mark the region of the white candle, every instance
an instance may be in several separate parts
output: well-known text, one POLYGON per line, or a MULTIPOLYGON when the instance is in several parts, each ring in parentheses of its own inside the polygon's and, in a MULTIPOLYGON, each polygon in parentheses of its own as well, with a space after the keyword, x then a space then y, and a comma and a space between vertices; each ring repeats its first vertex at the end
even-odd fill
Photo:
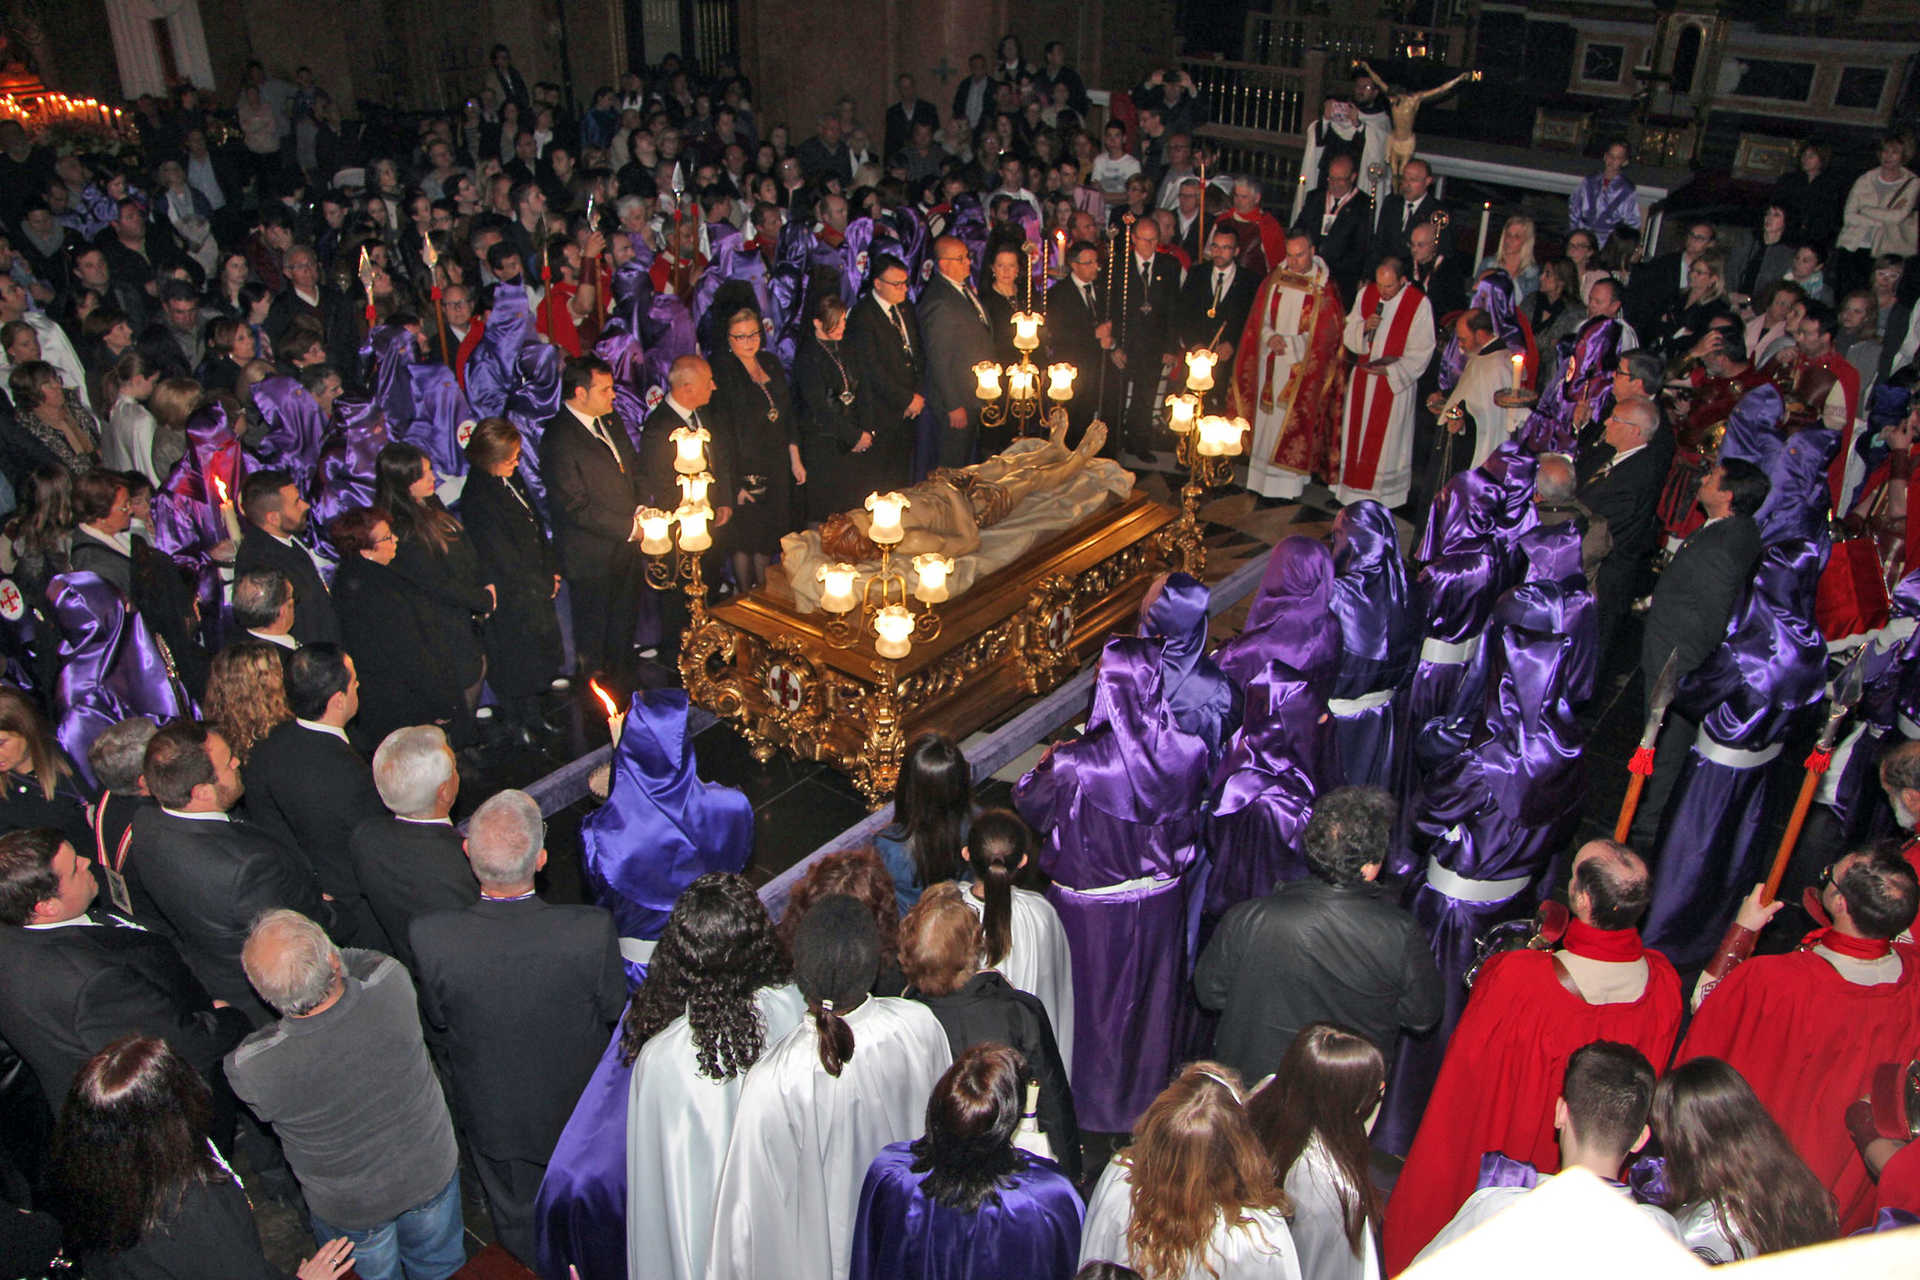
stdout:
POLYGON ((1484 260, 1489 227, 1490 213, 1490 202, 1484 202, 1479 224, 1474 259, 1476 273, 1478 269, 1478 264, 1484 260))
POLYGON ((1217 357, 1213 350, 1202 348, 1187 352, 1184 357, 1188 370, 1186 382, 1189 390, 1203 393, 1213 388, 1214 384, 1213 372, 1217 357))
POLYGON ((684 503, 676 512, 675 517, 680 527, 678 542, 681 550, 689 552, 704 551, 712 546, 712 539, 707 527, 712 514, 712 508, 703 502, 697 505, 684 503))
POLYGON ((671 550, 672 545, 669 534, 672 517, 668 512, 655 508, 643 508, 638 514, 641 532, 640 549, 646 555, 661 555, 671 550))
POLYGON ((936 553, 925 553, 914 557, 912 564, 918 577, 916 595, 922 602, 930 604, 939 603, 950 598, 946 580, 954 567, 954 560, 936 553))
POLYGON ((1513 352, 1510 357, 1513 378, 1512 386, 1515 391, 1523 389, 1524 363, 1524 352, 1513 352))
POLYGON ((668 439, 676 445, 675 470, 680 473, 700 473, 708 470, 705 454, 705 446, 712 438, 705 427, 695 428, 683 426, 671 432, 668 439))
POLYGON ((1077 374, 1076 367, 1067 363, 1056 363, 1048 366, 1046 371, 1048 379, 1047 395, 1055 401, 1067 401, 1073 396, 1073 383, 1077 374))
POLYGON ((1168 425, 1170 429, 1178 433, 1184 434, 1193 430, 1200 405, 1198 397, 1191 394, 1173 394, 1166 398, 1169 415, 1168 425))
POLYGON ((1014 401, 1021 402, 1033 399, 1035 395, 1035 370, 1031 365, 1022 364, 1008 369, 1008 393, 1014 401))
POLYGON ((213 479, 217 495, 219 511, 230 540, 237 544, 242 536, 236 509, 230 498, 228 489, 223 479, 216 474, 213 479))
POLYGON ((1039 346, 1039 335, 1042 319, 1041 315, 1029 311, 1016 313, 1012 318, 1014 327, 1013 344, 1018 351, 1031 352, 1039 346))
POLYGON ((976 394, 979 399, 990 402, 999 399, 1002 393, 1000 385, 1001 367, 996 363, 989 361, 982 361, 972 366, 972 371, 977 381, 976 394))
POLYGON ((871 527, 867 536, 877 544, 887 545, 899 542, 904 536, 901 520, 901 512, 911 504, 909 500, 900 492, 876 493, 869 494, 864 505, 872 515, 871 527))
POLYGON ((914 628, 914 617, 904 605, 894 604, 879 610, 875 616, 874 623, 877 638, 875 647, 880 656, 891 659, 904 658, 911 650, 910 636, 914 628))
POLYGON ((611 741, 617 747, 622 737, 626 715, 607 691, 594 680, 590 680, 590 690, 607 712, 611 741))
POLYGON ((857 576, 856 566, 842 561, 820 566, 816 571, 817 578, 823 585, 821 602, 822 608, 831 613, 840 614, 849 612, 857 605, 853 592, 857 576))

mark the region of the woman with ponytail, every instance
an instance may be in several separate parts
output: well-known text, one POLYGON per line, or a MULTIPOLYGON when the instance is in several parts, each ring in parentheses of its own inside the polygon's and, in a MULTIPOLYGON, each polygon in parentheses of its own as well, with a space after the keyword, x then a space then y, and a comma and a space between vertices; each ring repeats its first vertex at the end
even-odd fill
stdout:
POLYGON ((793 932, 793 970, 807 1012, 799 1026, 765 1051, 746 1076, 720 1182, 707 1273, 709 1280, 747 1280, 775 1274, 791 1280, 836 1280, 849 1272, 859 1193, 869 1165, 887 1144, 918 1138, 923 1131, 926 1101, 952 1059, 946 1033, 934 1015, 918 1002, 869 995, 881 961, 878 932, 871 909, 851 897, 831 894, 811 904, 793 932))
POLYGON ((984 811, 974 819, 963 853, 974 879, 963 900, 981 917, 985 939, 981 962, 984 968, 997 970, 1012 987, 1037 997, 1045 1009, 1067 1070, 1071 1072, 1074 1017, 1071 952, 1057 913, 1043 894, 1017 885, 1031 863, 1033 834, 1019 816, 1006 808, 984 811))

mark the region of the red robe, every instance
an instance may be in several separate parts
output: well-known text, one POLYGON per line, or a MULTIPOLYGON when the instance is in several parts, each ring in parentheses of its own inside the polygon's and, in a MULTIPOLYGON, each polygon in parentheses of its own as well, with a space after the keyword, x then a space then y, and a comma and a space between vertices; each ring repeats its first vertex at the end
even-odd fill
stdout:
POLYGON ((1700 1006, 1676 1062, 1704 1056, 1720 1057, 1743 1075, 1814 1173, 1834 1194, 1843 1235, 1869 1224, 1874 1210, 1874 1185, 1845 1127, 1844 1114, 1851 1102, 1866 1095, 1876 1065, 1910 1056, 1920 1042, 1920 959, 1911 948, 1896 947, 1903 973, 1897 982, 1868 987, 1849 982, 1825 959, 1811 950, 1750 959, 1728 975, 1700 1006))
POLYGON ((1317 288, 1309 277, 1278 268, 1264 278, 1236 346, 1229 401, 1230 413, 1253 420, 1257 409, 1272 409, 1275 403, 1287 405, 1287 417, 1269 462, 1329 481, 1334 477, 1339 451, 1340 421, 1347 381, 1347 362, 1343 357, 1343 338, 1346 316, 1338 288, 1319 263, 1317 269, 1325 278, 1317 288), (1306 354, 1292 365, 1286 386, 1273 386, 1272 359, 1262 340, 1263 328, 1275 303, 1275 292, 1282 282, 1313 294, 1304 306, 1312 315, 1305 327, 1309 337, 1306 354))
MULTIPOLYGON (((1221 221, 1233 226, 1244 247, 1249 236, 1257 236, 1264 258, 1258 269, 1262 275, 1280 265, 1285 257, 1285 233, 1275 217, 1262 209, 1249 216, 1244 216, 1233 210, 1229 210, 1221 215, 1221 221)), ((1242 263, 1247 257, 1242 253, 1242 263)))
POLYGON ((1559 985, 1550 952, 1519 950, 1495 955, 1483 968, 1449 1046, 1422 1122, 1390 1200, 1385 1219, 1384 1274, 1398 1274, 1437 1235, 1474 1191, 1482 1156, 1492 1150, 1533 1165, 1544 1174, 1557 1172, 1559 1155, 1552 1117, 1570 1055, 1597 1038, 1633 1045, 1658 1067, 1665 1065, 1679 1030, 1683 1004, 1678 978, 1670 963, 1655 951, 1643 952, 1649 968, 1647 987, 1637 1001, 1599 1005, 1587 1003, 1559 985))
POLYGON ((1920 1142, 1909 1142, 1884 1165, 1878 1182, 1877 1209, 1896 1209, 1920 1215, 1920 1142))
POLYGON ((455 354, 453 369, 463 391, 465 387, 465 376, 469 360, 485 332, 485 316, 476 314, 473 318, 466 336, 460 343, 455 354))

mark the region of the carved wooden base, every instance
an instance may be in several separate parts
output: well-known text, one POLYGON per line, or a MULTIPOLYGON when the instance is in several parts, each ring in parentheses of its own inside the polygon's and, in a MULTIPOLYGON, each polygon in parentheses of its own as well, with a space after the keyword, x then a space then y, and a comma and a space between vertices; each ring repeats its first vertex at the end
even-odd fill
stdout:
POLYGON ((738 727, 762 763, 779 750, 841 767, 875 805, 891 797, 905 744, 917 731, 934 727, 959 738, 1001 716, 1023 696, 1050 691, 1096 654, 1116 627, 1128 629, 1152 578, 1191 559, 1192 549, 1178 545, 1194 534, 1171 508, 1138 494, 1120 507, 1096 515, 940 606, 940 631, 931 639, 916 638, 909 656, 892 662, 875 653, 871 632, 845 649, 827 643, 825 613, 801 614, 775 585, 697 615, 682 643, 680 670, 691 700, 738 727))

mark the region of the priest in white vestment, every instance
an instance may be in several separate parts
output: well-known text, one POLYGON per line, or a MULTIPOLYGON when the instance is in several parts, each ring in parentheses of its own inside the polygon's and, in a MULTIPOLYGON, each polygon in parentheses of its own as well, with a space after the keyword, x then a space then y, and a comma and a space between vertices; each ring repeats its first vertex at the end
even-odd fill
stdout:
POLYGON ((1454 325, 1463 351, 1471 352, 1462 370, 1461 377, 1437 414, 1443 429, 1456 430, 1450 415, 1457 406, 1466 416, 1459 424, 1448 474, 1480 466, 1526 419, 1528 411, 1525 406, 1503 407, 1495 402, 1496 395, 1519 389, 1523 374, 1504 342, 1498 336, 1491 316, 1478 307, 1460 314, 1454 325))
POLYGON ((1418 382, 1433 356, 1435 342, 1433 316, 1422 292, 1406 281, 1402 263, 1390 256, 1376 267, 1373 280, 1363 288, 1345 323, 1344 344, 1355 359, 1342 418, 1340 465, 1333 497, 1343 505, 1371 498, 1392 509, 1407 502, 1412 478, 1412 441, 1418 382))

